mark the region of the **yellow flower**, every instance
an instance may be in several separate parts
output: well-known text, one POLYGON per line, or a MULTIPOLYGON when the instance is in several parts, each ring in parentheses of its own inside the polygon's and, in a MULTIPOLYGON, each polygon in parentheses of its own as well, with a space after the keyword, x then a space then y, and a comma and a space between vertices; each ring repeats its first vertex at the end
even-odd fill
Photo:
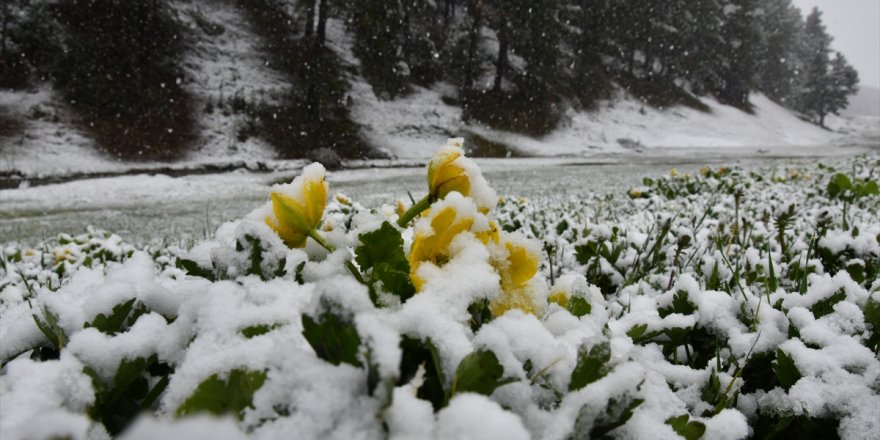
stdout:
POLYGON ((547 299, 549 303, 555 303, 559 305, 564 308, 568 308, 569 298, 569 294, 566 290, 562 289, 558 289, 554 288, 549 295, 547 299))
POLYGON ((274 216, 266 216, 265 223, 274 230, 289 247, 303 247, 309 235, 320 225, 327 200, 328 185, 324 180, 324 168, 319 164, 314 164, 305 168, 301 176, 297 177, 292 184, 279 187, 271 193, 272 208, 274 216))
POLYGON ((517 308, 526 313, 537 314, 538 308, 530 282, 537 272, 539 265, 539 256, 523 244, 512 242, 505 237, 501 239, 507 256, 504 260, 493 262, 500 276, 501 294, 490 303, 490 310, 494 316, 499 316, 512 309, 517 308))
POLYGON ((497 243, 499 242, 499 233, 500 229, 498 223, 493 220, 489 222, 489 230, 483 231, 476 233, 477 238, 485 245, 488 245, 490 242, 497 243))
POLYGON ((454 237, 460 233, 469 230, 473 224, 474 218, 469 216, 460 215, 453 206, 448 206, 434 214, 429 212, 427 217, 432 217, 430 221, 431 231, 416 230, 408 260, 410 265, 410 277, 416 290, 420 292, 426 281, 417 275, 418 270, 422 263, 428 262, 441 266, 450 260, 449 246, 454 237))
POLYGON ((678 172, 677 168, 672 168, 670 172, 671 177, 677 177, 679 173, 678 172))
POLYGON ((403 216, 406 213, 407 209, 406 205, 404 201, 400 199, 398 199, 396 203, 396 212, 398 216, 399 217, 403 216))
POLYGON ((427 181, 431 200, 443 199, 449 192, 456 191, 466 196, 470 195, 470 179, 464 168, 455 162, 464 155, 460 141, 454 141, 439 149, 428 164, 427 181))
POLYGON ((639 198, 642 196, 642 192, 639 190, 634 188, 629 191, 629 196, 634 199, 639 198))
POLYGON ((342 205, 347 206, 351 206, 352 202, 350 198, 341 193, 337 193, 334 197, 336 201, 342 205))
POLYGON ((700 168, 699 172, 701 176, 706 177, 710 174, 711 170, 711 168, 707 166, 703 166, 705 167, 700 168))

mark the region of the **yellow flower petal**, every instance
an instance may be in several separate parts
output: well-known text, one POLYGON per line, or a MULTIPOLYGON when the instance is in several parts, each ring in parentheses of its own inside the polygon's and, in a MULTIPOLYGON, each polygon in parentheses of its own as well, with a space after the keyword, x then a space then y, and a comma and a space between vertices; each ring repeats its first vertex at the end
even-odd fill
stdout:
POLYGON ((454 237, 461 233, 470 229, 475 219, 469 216, 460 216, 454 207, 449 206, 438 212, 432 214, 428 210, 429 215, 433 214, 431 218, 431 233, 419 232, 415 234, 408 259, 410 266, 410 277, 417 291, 420 291, 425 281, 417 275, 420 265, 425 262, 430 262, 438 266, 445 264, 450 258, 449 246, 454 237))
POLYGON ((520 309, 525 313, 537 315, 539 309, 535 299, 535 295, 530 286, 524 286, 519 288, 502 291, 502 294, 498 296, 491 301, 489 307, 494 317, 500 316, 512 309, 520 309))
POLYGON ((534 277, 538 270, 539 263, 538 256, 531 253, 528 249, 523 246, 507 242, 506 247, 509 253, 508 262, 507 277, 512 286, 520 286, 526 283, 534 277))

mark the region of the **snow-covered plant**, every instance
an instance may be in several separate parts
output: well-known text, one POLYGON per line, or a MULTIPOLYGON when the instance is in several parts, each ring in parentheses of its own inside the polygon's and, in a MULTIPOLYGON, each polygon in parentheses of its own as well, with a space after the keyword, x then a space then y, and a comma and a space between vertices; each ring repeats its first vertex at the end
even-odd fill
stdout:
POLYGON ((367 208, 340 194, 327 201, 328 188, 321 165, 310 165, 290 184, 273 187, 265 204, 243 218, 220 226, 214 237, 188 249, 139 249, 101 231, 62 237, 33 251, 9 244, 0 260, 0 438, 143 438, 192 436, 196 432, 235 437, 370 438, 594 438, 733 439, 799 435, 820 438, 875 438, 880 425, 880 198, 869 190, 880 164, 875 157, 840 162, 850 181, 869 189, 849 202, 828 188, 844 184, 831 167, 794 167, 780 173, 723 168, 645 179, 642 186, 620 193, 575 198, 562 194, 533 199, 497 198, 474 163, 460 152, 461 140, 450 140, 428 165, 428 196, 411 206, 367 208))

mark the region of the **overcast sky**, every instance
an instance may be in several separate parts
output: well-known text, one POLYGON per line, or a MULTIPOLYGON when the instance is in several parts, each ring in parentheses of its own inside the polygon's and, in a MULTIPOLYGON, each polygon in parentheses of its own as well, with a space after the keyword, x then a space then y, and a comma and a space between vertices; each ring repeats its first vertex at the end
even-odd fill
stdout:
POLYGON ((832 49, 841 52, 858 71, 861 84, 880 88, 880 0, 793 0, 794 4, 800 8, 804 16, 808 15, 815 5, 823 13, 822 18, 828 32, 834 39, 832 43, 832 49))

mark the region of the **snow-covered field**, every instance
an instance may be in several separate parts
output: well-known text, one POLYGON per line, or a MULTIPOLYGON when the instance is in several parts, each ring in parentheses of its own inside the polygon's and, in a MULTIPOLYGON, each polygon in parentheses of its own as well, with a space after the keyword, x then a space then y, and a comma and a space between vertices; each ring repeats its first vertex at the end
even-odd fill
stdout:
MULTIPOLYGON (((328 176, 330 194, 360 187, 372 176, 384 181, 352 197, 331 196, 326 208, 322 168, 313 165, 291 185, 271 187, 278 196, 183 249, 176 244, 132 246, 116 235, 92 229, 83 235, 63 235, 37 246, 6 244, 0 262, 0 438, 280 438, 294 433, 301 438, 602 438, 715 439, 797 435, 815 438, 873 439, 880 435, 880 280, 880 195, 880 159, 877 154, 775 166, 684 168, 642 180, 630 175, 614 185, 584 188, 583 167, 550 166, 560 183, 571 168, 569 185, 534 185, 528 198, 519 198, 525 174, 540 179, 535 162, 518 169, 482 162, 490 187, 476 164, 450 150, 434 159, 428 182, 411 170, 361 170, 328 176), (412 195, 433 194, 423 205, 410 202, 405 192, 420 180, 412 195), (399 219, 426 206, 427 212, 410 223, 399 219)), ((190 205, 202 191, 226 191, 218 182, 152 177, 155 192, 129 201, 134 205, 190 184, 190 205)), ((51 191, 72 195, 73 184, 8 191, 3 196, 36 210, 51 191)), ((253 197, 266 200, 269 191, 244 173, 235 176, 237 192, 263 190, 253 197)))

